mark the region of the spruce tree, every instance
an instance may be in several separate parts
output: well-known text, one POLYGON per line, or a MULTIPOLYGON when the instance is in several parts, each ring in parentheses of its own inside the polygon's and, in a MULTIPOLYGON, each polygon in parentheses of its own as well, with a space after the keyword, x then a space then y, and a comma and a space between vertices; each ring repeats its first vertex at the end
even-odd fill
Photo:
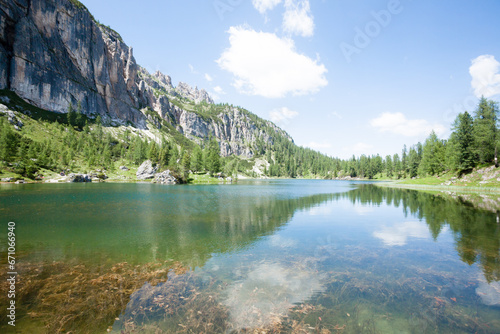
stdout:
POLYGON ((450 137, 449 144, 451 152, 447 155, 447 159, 449 159, 449 164, 453 170, 457 170, 459 173, 470 170, 475 167, 477 161, 475 152, 474 151, 475 147, 474 132, 474 121, 471 115, 467 111, 458 115, 453 124, 453 132, 450 137))
POLYGON ((181 163, 182 167, 184 170, 184 172, 187 172, 190 168, 191 159, 191 155, 190 155, 189 151, 185 150, 182 157, 181 163))
POLYGON ((220 170, 221 165, 220 158, 220 150, 218 142, 213 138, 212 138, 209 143, 208 149, 207 160, 207 168, 211 175, 218 173, 220 170))
POLYGON ((159 159, 159 163, 161 167, 167 167, 169 162, 170 152, 170 147, 168 143, 164 141, 160 150, 159 159))
POLYGON ((153 141, 151 145, 148 153, 148 157, 154 164, 158 163, 159 159, 159 154, 156 142, 153 141))
POLYGON ((74 126, 76 125, 76 118, 77 116, 75 111, 74 110, 72 103, 70 102, 69 104, 67 116, 67 121, 69 125, 73 127, 74 126))
POLYGON ((419 165, 418 171, 420 175, 435 175, 445 170, 445 148, 443 142, 439 139, 433 130, 426 140, 423 146, 422 153, 422 159, 419 165))
POLYGON ((190 166, 191 170, 198 172, 202 170, 203 166, 203 154, 201 148, 197 145, 196 145, 192 153, 190 166))
POLYGON ((75 117, 75 124, 73 124, 79 128, 83 128, 85 121, 82 112, 82 106, 80 101, 78 101, 77 105, 77 109, 75 117))
POLYGON ((170 150, 170 154, 168 166, 173 167, 177 166, 177 162, 179 158, 179 152, 177 146, 174 144, 170 150))
POLYGON ((402 170, 400 158, 398 154, 397 153, 393 155, 393 160, 394 170, 398 179, 401 177, 401 170, 402 170))
POLYGON ((385 159, 385 169, 387 177, 391 178, 393 175, 393 166, 392 157, 389 155, 387 155, 385 159))
POLYGON ((498 105, 494 102, 483 97, 482 97, 474 114, 474 122, 473 131, 475 151, 481 163, 491 162, 495 156, 497 129, 496 125, 498 118, 498 105))

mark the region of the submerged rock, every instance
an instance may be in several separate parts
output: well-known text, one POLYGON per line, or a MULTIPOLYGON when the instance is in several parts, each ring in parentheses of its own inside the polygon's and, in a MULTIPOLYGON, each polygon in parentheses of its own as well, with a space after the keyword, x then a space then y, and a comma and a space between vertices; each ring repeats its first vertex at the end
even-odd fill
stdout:
POLYGON ((140 180, 152 179, 155 175, 158 167, 155 165, 154 167, 151 160, 146 160, 141 164, 136 173, 137 179, 140 180))
POLYGON ((176 178, 172 175, 171 174, 170 170, 166 170, 166 171, 156 174, 152 182, 155 183, 165 184, 169 185, 178 184, 179 182, 177 178, 176 178))

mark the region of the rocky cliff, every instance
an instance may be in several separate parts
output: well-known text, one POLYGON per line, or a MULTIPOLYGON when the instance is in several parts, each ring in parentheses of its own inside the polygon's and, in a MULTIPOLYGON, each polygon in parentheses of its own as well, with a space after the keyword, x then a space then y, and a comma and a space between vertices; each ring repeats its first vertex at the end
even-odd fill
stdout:
POLYGON ((140 127, 145 127, 145 118, 138 109, 137 90, 137 67, 131 48, 125 45, 117 33, 97 23, 86 9, 79 3, 66 0, 0 0, 0 84, 0 88, 12 90, 25 100, 43 109, 58 112, 67 112, 70 102, 76 107, 81 102, 81 111, 88 115, 99 114, 115 122, 131 122, 140 127))
POLYGON ((36 106, 53 112, 66 113, 71 105, 91 118, 99 114, 106 123, 111 125, 130 124, 141 129, 148 129, 148 118, 157 128, 166 122, 190 139, 200 143, 212 136, 219 141, 222 155, 227 156, 233 154, 249 157, 253 156, 257 141, 272 144, 273 138, 278 135, 291 139, 286 133, 270 122, 261 119, 243 109, 225 105, 216 105, 205 90, 191 87, 181 82, 174 88, 170 77, 160 72, 150 74, 136 63, 132 48, 126 45, 118 33, 96 21, 84 6, 76 0, 0 0, 0 89, 11 90, 26 101, 36 106))

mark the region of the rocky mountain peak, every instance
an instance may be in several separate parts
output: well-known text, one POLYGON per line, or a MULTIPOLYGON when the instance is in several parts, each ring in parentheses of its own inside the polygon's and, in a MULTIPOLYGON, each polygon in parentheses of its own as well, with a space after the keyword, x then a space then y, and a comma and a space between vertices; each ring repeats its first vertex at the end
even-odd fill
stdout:
POLYGON ((179 82, 179 83, 176 88, 177 93, 181 96, 188 99, 195 101, 195 103, 205 102, 209 104, 213 104, 214 102, 212 98, 210 96, 204 89, 199 90, 196 86, 193 90, 193 88, 187 84, 183 82, 179 82))
POLYGON ((159 82, 171 89, 173 89, 173 88, 170 76, 164 74, 158 70, 152 75, 159 81, 159 82))

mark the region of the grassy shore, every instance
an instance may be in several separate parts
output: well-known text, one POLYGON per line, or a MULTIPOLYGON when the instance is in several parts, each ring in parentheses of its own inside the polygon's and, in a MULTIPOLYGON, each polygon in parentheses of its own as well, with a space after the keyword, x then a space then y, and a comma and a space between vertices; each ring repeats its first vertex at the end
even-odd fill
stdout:
POLYGON ((479 186, 457 185, 449 185, 449 186, 438 184, 427 184, 423 183, 419 184, 411 183, 407 183, 403 181, 383 181, 376 184, 379 186, 407 189, 426 190, 438 192, 443 191, 453 192, 470 193, 500 193, 500 187, 485 187, 479 186))
POLYGON ((432 176, 420 178, 396 180, 381 177, 376 180, 383 181, 379 183, 381 186, 411 189, 443 191, 462 192, 477 192, 500 193, 500 168, 492 166, 482 166, 465 175, 458 176, 454 173, 447 173, 437 176, 432 176))

